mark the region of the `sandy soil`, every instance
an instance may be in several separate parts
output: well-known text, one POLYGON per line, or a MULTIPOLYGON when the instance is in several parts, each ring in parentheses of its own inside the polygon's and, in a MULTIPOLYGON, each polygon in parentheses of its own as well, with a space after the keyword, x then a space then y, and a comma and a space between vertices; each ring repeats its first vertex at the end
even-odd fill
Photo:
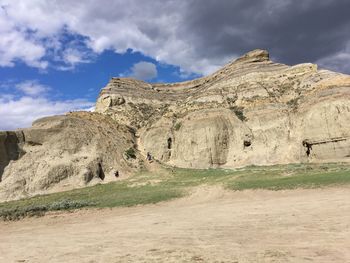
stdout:
POLYGON ((0 262, 328 262, 350 262, 350 188, 333 188, 313 190, 260 191, 227 192, 217 187, 203 187, 194 191, 193 195, 185 198, 153 205, 99 210, 85 210, 72 213, 51 214, 41 218, 31 218, 16 222, 0 222, 0 262))

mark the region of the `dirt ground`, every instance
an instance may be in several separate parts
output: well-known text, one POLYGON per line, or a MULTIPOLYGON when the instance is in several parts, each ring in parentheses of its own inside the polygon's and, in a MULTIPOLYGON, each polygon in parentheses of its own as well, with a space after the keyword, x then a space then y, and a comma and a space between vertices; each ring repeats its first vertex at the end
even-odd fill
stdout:
POLYGON ((84 210, 71 213, 53 213, 41 218, 31 218, 16 222, 0 222, 0 262, 328 262, 350 262, 350 187, 309 190, 267 191, 255 191, 229 192, 217 187, 202 187, 195 190, 192 195, 185 198, 153 205, 97 210, 84 210))

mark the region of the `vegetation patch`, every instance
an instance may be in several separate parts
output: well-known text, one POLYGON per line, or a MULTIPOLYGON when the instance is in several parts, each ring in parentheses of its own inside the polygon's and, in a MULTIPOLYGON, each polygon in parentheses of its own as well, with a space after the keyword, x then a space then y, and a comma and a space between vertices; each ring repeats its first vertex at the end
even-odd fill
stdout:
POLYGON ((142 171, 129 178, 121 181, 52 194, 38 196, 21 200, 0 203, 0 219, 7 220, 16 220, 30 216, 41 216, 49 211, 70 210, 88 207, 102 208, 109 207, 121 207, 156 203, 182 197, 187 194, 194 187, 202 185, 221 185, 226 189, 238 191, 248 189, 261 189, 276 190, 302 188, 315 188, 344 185, 350 185, 350 164, 294 164, 293 165, 257 166, 251 166, 235 170, 221 169, 204 169, 200 170, 164 167, 157 172, 142 171))
POLYGON ((227 188, 234 190, 256 189, 279 190, 289 189, 304 188, 317 188, 324 187, 332 185, 334 186, 339 185, 350 184, 350 171, 348 170, 346 171, 322 172, 313 172, 315 171, 297 173, 293 175, 287 176, 281 176, 281 174, 270 174, 251 175, 240 177, 233 181, 227 184, 227 188))
POLYGON ((18 220, 25 217, 42 216, 48 211, 67 210, 71 210, 80 208, 94 205, 93 203, 82 200, 77 201, 71 200, 63 200, 59 201, 56 201, 52 203, 40 204, 35 204, 35 203, 25 206, 18 205, 13 207, 6 208, 6 204, 4 209, 0 209, 0 218, 6 221, 9 220, 18 220))
POLYGON ((181 127, 182 123, 181 125, 181 122, 177 122, 179 123, 176 123, 174 127, 175 131, 178 131, 181 127))
POLYGON ((296 97, 298 98, 294 98, 288 101, 287 100, 287 104, 288 106, 294 108, 292 109, 296 109, 298 106, 298 104, 300 97, 296 97))
POLYGON ((134 148, 131 147, 125 151, 125 155, 127 159, 136 159, 136 152, 134 148))
POLYGON ((238 97, 236 94, 235 96, 231 97, 227 97, 226 99, 228 104, 231 105, 232 105, 237 101, 238 97))
POLYGON ((231 109, 229 110, 233 111, 236 116, 242 121, 246 121, 247 119, 244 114, 244 107, 237 106, 233 106, 229 108, 231 109))

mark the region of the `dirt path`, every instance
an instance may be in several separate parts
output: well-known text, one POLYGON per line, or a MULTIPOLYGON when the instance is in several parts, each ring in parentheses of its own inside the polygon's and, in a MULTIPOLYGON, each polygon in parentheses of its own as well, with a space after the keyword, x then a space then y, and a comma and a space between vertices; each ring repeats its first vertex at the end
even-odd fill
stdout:
POLYGON ((99 210, 88 210, 63 214, 53 214, 40 218, 33 218, 11 223, 0 222, 0 262, 328 262, 350 262, 350 188, 330 188, 321 190, 259 191, 226 192, 219 188, 204 188, 198 189, 189 197, 165 203, 129 208, 122 208, 99 210))
POLYGON ((152 172, 157 172, 161 171, 166 172, 156 160, 149 161, 146 159, 147 155, 147 153, 145 149, 139 134, 143 134, 143 130, 141 129, 136 137, 137 150, 138 150, 144 161, 144 165, 146 170, 152 172))

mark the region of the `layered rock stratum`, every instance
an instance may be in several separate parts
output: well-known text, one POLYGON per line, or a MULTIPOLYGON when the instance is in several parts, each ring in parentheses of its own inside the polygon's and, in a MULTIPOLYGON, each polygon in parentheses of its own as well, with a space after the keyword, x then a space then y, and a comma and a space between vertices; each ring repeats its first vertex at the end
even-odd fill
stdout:
MULTIPOLYGON (((141 167, 145 153, 149 152, 159 161, 167 165, 190 168, 233 168, 251 165, 264 165, 311 162, 350 162, 350 76, 321 69, 310 63, 289 66, 272 62, 267 51, 261 50, 254 50, 237 59, 211 75, 190 81, 167 84, 153 84, 129 78, 112 78, 106 87, 102 89, 97 101, 95 113, 79 113, 42 119, 34 123, 32 128, 14 132, 4 132, 0 134, 0 179, 0 198, 5 199, 58 189, 63 185, 69 188, 90 184, 88 178, 98 178, 94 181, 107 181, 99 175, 99 171, 112 174, 115 169, 126 174, 131 173, 141 167), (125 151, 136 148, 136 159, 131 161, 125 155, 125 151)), ((111 174, 108 178, 114 180, 111 174)))
POLYGON ((294 66, 288 66, 270 61, 268 52, 263 50, 254 50, 209 76, 186 82, 170 84, 151 84, 131 79, 113 78, 101 92, 96 105, 96 111, 110 116, 118 122, 134 127, 139 131, 144 150, 150 152, 160 161, 175 166, 197 168, 224 167, 231 168, 249 165, 266 165, 284 163, 350 161, 350 76, 325 70, 318 70, 317 65, 307 63, 294 66))

